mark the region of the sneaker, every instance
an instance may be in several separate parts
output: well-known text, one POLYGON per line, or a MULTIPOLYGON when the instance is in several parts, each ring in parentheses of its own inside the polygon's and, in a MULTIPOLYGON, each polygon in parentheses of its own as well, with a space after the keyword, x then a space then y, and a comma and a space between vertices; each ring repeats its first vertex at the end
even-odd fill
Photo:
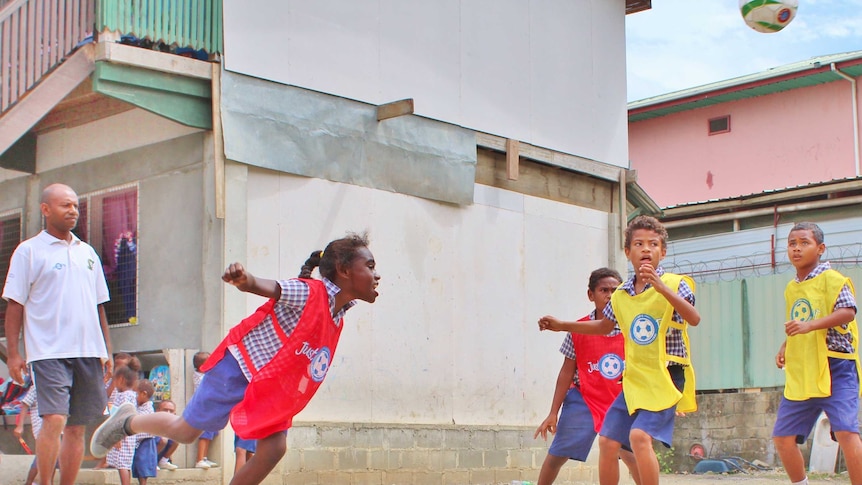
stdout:
POLYGON ((214 468, 219 466, 217 463, 212 461, 205 457, 204 460, 205 461, 209 464, 209 466, 214 468))
POLYGON ((211 467, 209 463, 206 459, 204 459, 199 461, 195 464, 195 468, 205 469, 209 469, 211 467))
POLYGON ((106 420, 97 428, 93 434, 90 444, 90 450, 93 456, 97 458, 101 458, 105 456, 110 448, 127 436, 124 426, 127 419, 137 414, 136 405, 127 402, 122 405, 106 420))
POLYGON ((170 460, 164 457, 159 461, 158 467, 162 469, 169 470, 174 470, 178 468, 178 466, 174 465, 170 460))

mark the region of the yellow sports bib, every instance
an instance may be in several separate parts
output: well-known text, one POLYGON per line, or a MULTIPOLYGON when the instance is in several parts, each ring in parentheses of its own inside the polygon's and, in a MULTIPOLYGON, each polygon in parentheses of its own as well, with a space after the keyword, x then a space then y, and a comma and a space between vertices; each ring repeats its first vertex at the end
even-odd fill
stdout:
MULTIPOLYGON (((827 357, 855 360, 858 374, 862 374, 859 357, 859 337, 857 324, 854 318, 845 330, 839 327, 834 329, 842 333, 852 333, 854 354, 829 351, 827 347, 827 329, 821 329, 804 334, 787 337, 785 352, 785 371, 786 379, 784 395, 788 400, 800 401, 812 398, 827 397, 831 395, 831 376, 827 357)), ((809 321, 825 317, 832 313, 841 289, 846 285, 855 293, 851 280, 838 272, 830 269, 813 278, 800 282, 792 281, 786 286, 785 295, 787 320, 809 321)))
MULTIPOLYGON (((689 357, 691 352, 686 323, 678 323, 671 320, 675 308, 652 287, 634 297, 623 291, 615 291, 610 299, 612 307, 625 339, 626 366, 623 375, 623 389, 629 414, 639 410, 660 411, 676 406, 679 412, 694 412, 697 408, 695 397, 695 376, 690 357, 684 358, 668 355, 666 349, 666 334, 670 328, 680 329, 689 357), (668 362, 675 362, 685 365, 686 384, 681 394, 674 385, 667 369, 668 362)), ((693 292, 696 286, 690 277, 667 273, 661 276, 662 281, 677 293, 680 283, 684 278, 693 292)))

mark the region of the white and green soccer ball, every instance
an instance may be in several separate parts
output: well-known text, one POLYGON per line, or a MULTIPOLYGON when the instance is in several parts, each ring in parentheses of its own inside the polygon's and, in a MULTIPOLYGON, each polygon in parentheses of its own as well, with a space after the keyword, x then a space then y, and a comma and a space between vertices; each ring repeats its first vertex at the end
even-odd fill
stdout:
POLYGON ((792 21, 796 14, 798 6, 798 0, 740 0, 739 5, 740 11, 744 20, 749 27, 759 32, 766 33, 772 33, 780 31, 792 21))

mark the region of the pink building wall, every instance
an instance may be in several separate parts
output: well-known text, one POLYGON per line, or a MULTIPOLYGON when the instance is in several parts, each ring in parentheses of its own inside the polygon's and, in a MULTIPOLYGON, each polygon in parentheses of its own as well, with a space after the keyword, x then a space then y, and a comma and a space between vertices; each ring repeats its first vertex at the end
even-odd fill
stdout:
POLYGON ((767 190, 856 176, 853 129, 851 84, 844 80, 710 106, 651 119, 629 123, 629 156, 632 169, 638 170, 638 182, 661 207, 762 192, 767 190), (730 114, 730 132, 709 136, 708 120, 730 114))

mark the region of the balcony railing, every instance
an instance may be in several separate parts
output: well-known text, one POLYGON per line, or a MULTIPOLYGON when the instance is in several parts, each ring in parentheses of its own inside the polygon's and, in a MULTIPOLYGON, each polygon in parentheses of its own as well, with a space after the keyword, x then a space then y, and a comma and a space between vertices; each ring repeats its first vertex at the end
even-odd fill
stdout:
POLYGON ((222 53, 222 0, 0 0, 0 113, 4 113, 40 81, 45 74, 59 64, 73 52, 76 46, 92 35, 94 30, 99 33, 113 32, 117 37, 128 36, 149 41, 154 45, 169 48, 171 52, 191 50, 211 55, 222 53))
POLYGON ((4 112, 39 81, 45 73, 52 69, 73 51, 76 45, 92 33, 94 21, 94 0, 9 0, 0 5, 0 113, 4 112))
POLYGON ((98 32, 108 31, 143 39, 173 47, 205 51, 209 54, 222 53, 222 0, 97 0, 96 27, 98 32))

